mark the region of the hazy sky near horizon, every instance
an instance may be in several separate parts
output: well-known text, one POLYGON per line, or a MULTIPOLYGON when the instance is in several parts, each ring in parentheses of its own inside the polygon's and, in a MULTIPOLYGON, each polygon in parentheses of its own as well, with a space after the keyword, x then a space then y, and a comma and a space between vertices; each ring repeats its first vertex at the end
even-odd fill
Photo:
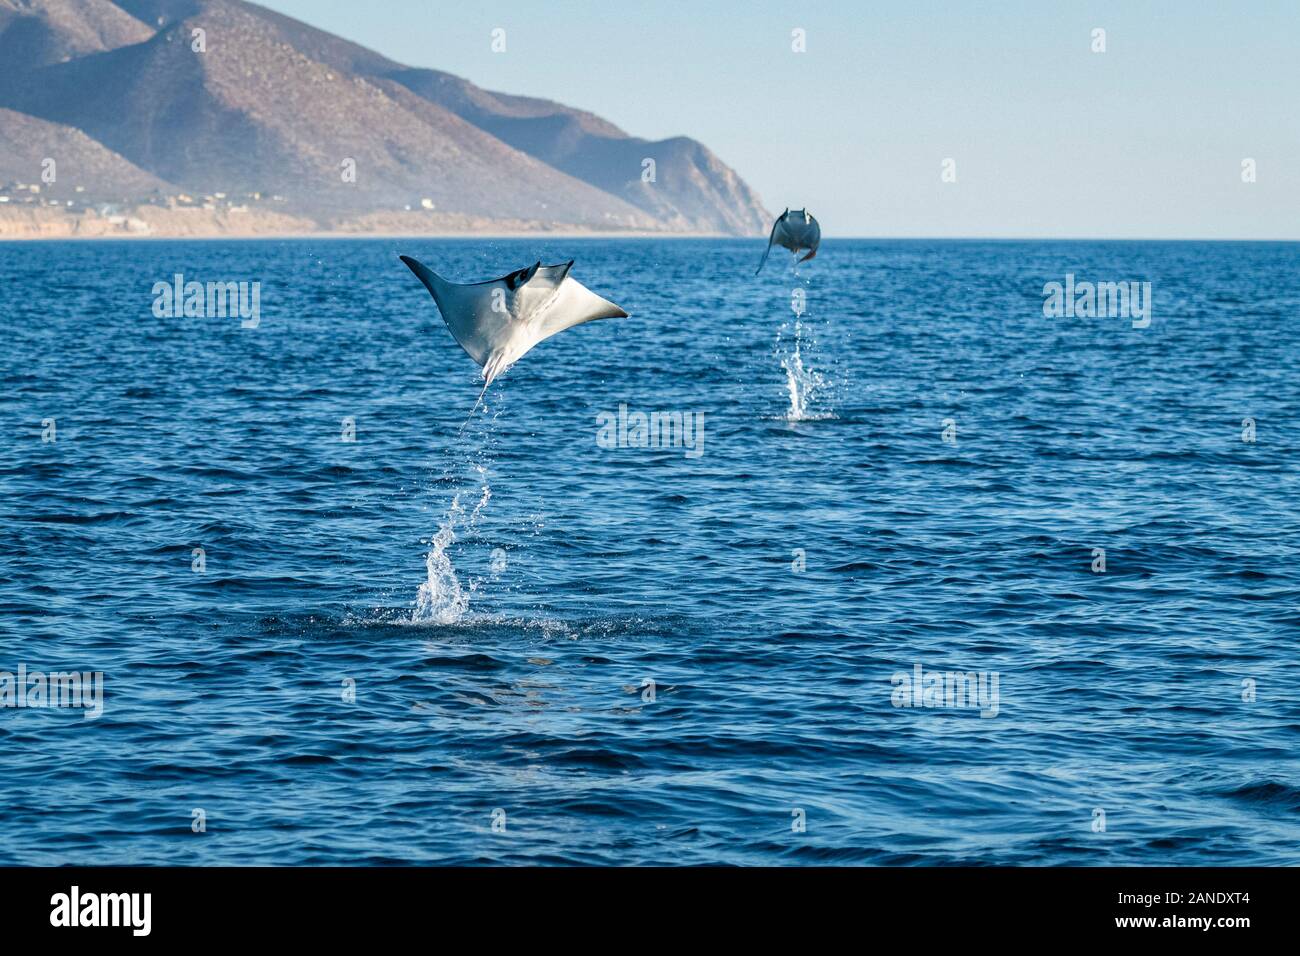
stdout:
POLYGON ((1300 239, 1300 4, 1299 0, 1070 2, 921 0, 890 4, 830 0, 809 5, 659 0, 446 3, 415 0, 265 0, 264 5, 369 47, 399 62, 458 74, 489 90, 543 97, 596 113, 633 135, 654 139, 686 134, 703 142, 753 186, 770 210, 808 206, 828 235, 1300 239), (506 29, 506 53, 491 52, 491 31, 506 29), (791 52, 791 30, 806 30, 806 53, 791 52), (1094 27, 1106 30, 1106 52, 1092 53, 1094 27), (942 182, 943 160, 955 159, 956 182, 942 182), (1255 160, 1256 182, 1243 183, 1242 162, 1255 160))

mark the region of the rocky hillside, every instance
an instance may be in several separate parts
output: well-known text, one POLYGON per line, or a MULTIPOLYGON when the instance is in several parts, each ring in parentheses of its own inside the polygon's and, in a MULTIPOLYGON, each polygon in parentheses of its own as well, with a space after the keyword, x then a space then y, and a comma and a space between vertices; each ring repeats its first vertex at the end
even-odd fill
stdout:
POLYGON ((431 210, 443 215, 531 223, 537 227, 762 234, 768 217, 750 188, 702 144, 683 137, 655 142, 631 137, 598 117, 545 100, 491 93, 451 74, 405 67, 355 44, 241 0, 0 0, 0 188, 14 181, 39 181, 41 157, 59 162, 59 184, 77 183, 88 200, 132 198, 166 204, 275 204, 276 211, 329 225, 376 213, 431 210), (641 182, 642 160, 655 159, 656 183, 641 182))

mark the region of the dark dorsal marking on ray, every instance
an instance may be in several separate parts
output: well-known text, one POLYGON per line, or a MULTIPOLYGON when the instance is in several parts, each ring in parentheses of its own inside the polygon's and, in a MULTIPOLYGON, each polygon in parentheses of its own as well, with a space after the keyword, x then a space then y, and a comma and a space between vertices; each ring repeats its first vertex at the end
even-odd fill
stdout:
POLYGON ((507 275, 503 280, 510 291, 515 291, 529 281, 535 275, 541 264, 540 260, 532 266, 518 270, 507 275))

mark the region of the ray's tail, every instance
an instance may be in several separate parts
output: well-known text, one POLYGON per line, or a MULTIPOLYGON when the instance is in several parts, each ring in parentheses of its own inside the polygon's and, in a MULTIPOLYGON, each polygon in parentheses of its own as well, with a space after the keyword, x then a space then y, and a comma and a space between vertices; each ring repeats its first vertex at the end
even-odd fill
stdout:
POLYGON ((473 407, 460 427, 458 431, 458 437, 463 434, 466 428, 473 419, 475 415, 483 404, 485 395, 490 382, 485 383, 473 407))

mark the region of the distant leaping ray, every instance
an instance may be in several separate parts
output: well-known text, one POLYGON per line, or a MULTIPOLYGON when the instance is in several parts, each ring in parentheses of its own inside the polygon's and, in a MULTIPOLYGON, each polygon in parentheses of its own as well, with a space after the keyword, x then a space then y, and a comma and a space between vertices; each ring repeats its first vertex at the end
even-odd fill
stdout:
POLYGON ((538 343, 567 328, 596 319, 626 317, 626 311, 590 291, 568 274, 574 261, 544 267, 540 262, 495 280, 469 284, 452 283, 411 257, 399 256, 428 289, 454 338, 484 371, 485 387, 538 343))
POLYGON ((801 250, 810 250, 798 262, 806 261, 816 256, 820 240, 820 225, 805 209, 792 212, 788 209, 774 222, 768 245, 755 275, 759 274, 764 266, 774 243, 788 249, 797 256, 801 250))

